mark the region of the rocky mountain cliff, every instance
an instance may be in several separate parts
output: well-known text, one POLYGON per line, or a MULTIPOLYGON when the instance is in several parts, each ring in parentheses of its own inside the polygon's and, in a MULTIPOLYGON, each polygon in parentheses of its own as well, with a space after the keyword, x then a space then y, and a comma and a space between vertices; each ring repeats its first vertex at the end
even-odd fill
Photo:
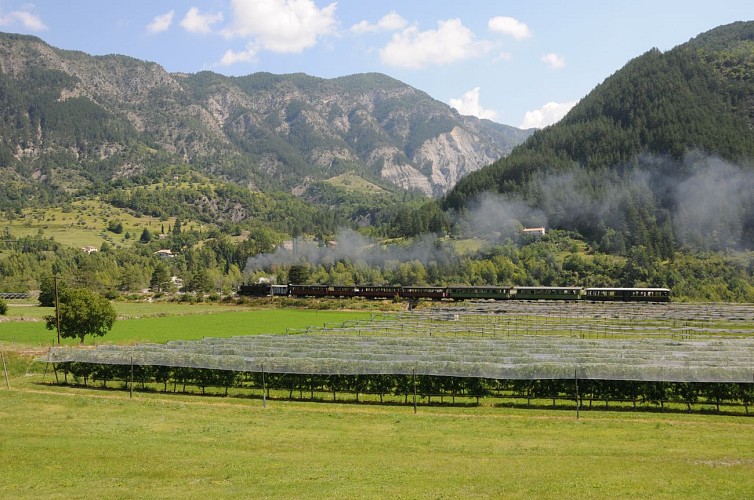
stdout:
POLYGON ((0 166, 43 180, 56 171, 56 179, 78 177, 62 170, 80 168, 104 181, 139 173, 149 157, 143 151, 157 151, 253 189, 281 189, 301 193, 309 183, 353 171, 368 179, 435 196, 443 194, 463 176, 505 156, 530 134, 526 131, 458 114, 455 110, 420 91, 382 74, 362 74, 327 80, 301 74, 279 75, 260 73, 242 77, 226 77, 209 71, 191 75, 167 73, 160 65, 123 56, 94 56, 55 48, 35 37, 0 33, 0 166))

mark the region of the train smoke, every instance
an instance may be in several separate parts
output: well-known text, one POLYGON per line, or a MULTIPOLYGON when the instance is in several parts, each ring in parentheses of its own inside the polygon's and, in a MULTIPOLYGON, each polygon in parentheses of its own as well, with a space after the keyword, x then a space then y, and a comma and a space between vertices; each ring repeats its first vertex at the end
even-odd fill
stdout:
POLYGON ((525 195, 483 193, 465 210, 456 216, 461 237, 477 237, 493 242, 516 236, 521 228, 541 226, 575 230, 585 234, 598 234, 608 228, 625 229, 633 210, 650 213, 658 220, 663 217, 668 220, 676 241, 684 246, 701 250, 722 250, 754 247, 754 170, 712 156, 692 153, 680 160, 660 156, 646 155, 629 164, 597 171, 576 165, 570 168, 537 176, 529 183, 525 195))
POLYGON ((419 262, 426 266, 433 263, 443 265, 456 258, 455 253, 435 235, 425 235, 406 245, 384 245, 353 230, 346 228, 340 230, 333 240, 337 243, 332 245, 303 238, 293 240, 291 249, 279 248, 274 252, 262 254, 249 258, 246 263, 245 272, 250 273, 263 269, 269 270, 277 266, 287 266, 302 262, 329 267, 340 261, 344 261, 389 270, 396 268, 403 262, 419 262))
MULTIPOLYGON (((676 242, 687 247, 702 250, 722 250, 754 247, 754 171, 713 156, 693 153, 680 160, 659 156, 646 155, 629 164, 595 171, 578 165, 533 177, 524 193, 508 194, 482 193, 466 208, 454 215, 454 235, 460 238, 475 238, 494 244, 508 241, 519 242, 524 227, 540 227, 576 230, 585 235, 598 235, 608 228, 625 229, 631 210, 639 210, 667 220, 676 242)), ((331 246, 301 238, 294 240, 292 249, 280 249, 248 259, 245 273, 303 262, 329 267, 340 260, 391 270, 405 262, 445 265, 457 262, 458 257, 451 244, 436 235, 426 235, 404 245, 384 245, 351 229, 342 229, 334 238, 338 245, 331 246)))

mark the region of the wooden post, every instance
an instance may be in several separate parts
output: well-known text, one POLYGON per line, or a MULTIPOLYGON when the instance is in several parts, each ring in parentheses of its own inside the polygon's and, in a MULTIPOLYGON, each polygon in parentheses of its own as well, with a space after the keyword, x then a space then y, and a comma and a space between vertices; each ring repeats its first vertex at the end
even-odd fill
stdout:
POLYGON ((6 385, 8 389, 10 389, 9 380, 9 378, 6 365, 3 351, 0 351, 0 356, 2 359, 3 370, 6 382, 6 385))
POLYGON ((417 391, 416 382, 415 369, 412 368, 413 390, 413 404, 414 414, 418 413, 417 412, 417 391))
POLYGON ((134 397, 133 396, 134 377, 134 373, 133 356, 131 356, 130 359, 131 370, 130 391, 130 398, 134 397))
POLYGON ((55 306, 56 317, 57 329, 57 342, 60 346, 61 328, 60 323, 59 300, 58 294, 57 275, 53 276, 54 284, 55 306))
POLYGON ((264 366, 262 363, 262 372, 263 392, 263 408, 266 408, 266 386, 265 375, 264 366))
POLYGON ((576 416, 578 420, 580 417, 580 404, 578 386, 578 382, 577 371, 578 370, 574 369, 574 373, 576 401, 576 416))

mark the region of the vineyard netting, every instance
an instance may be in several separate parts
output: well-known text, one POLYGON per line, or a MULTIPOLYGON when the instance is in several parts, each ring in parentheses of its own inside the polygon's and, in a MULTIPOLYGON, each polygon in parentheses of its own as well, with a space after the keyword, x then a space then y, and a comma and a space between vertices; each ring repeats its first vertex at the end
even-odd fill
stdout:
POLYGON ((283 335, 255 335, 127 346, 99 346, 93 349, 53 347, 40 361, 55 363, 76 362, 80 363, 198 368, 243 372, 324 375, 421 375, 516 380, 583 379, 628 381, 754 383, 754 335, 751 306, 717 306, 601 304, 477 304, 463 307, 448 307, 373 317, 370 321, 352 322, 293 331, 283 335))

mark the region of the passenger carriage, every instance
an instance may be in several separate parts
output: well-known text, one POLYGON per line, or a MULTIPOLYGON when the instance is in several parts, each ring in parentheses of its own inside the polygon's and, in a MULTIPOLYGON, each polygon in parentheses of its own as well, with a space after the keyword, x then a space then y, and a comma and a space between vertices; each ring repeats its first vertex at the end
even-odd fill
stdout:
POLYGON ((666 288, 586 288, 583 299, 593 301, 613 301, 636 302, 670 302, 670 289, 666 288))
POLYGON ((376 286, 369 285, 365 286, 360 286, 354 287, 358 296, 368 298, 393 298, 400 297, 401 287, 397 286, 376 286))
POLYGON ((446 293, 446 297, 453 300, 505 300, 509 300, 512 295, 513 287, 483 286, 448 286, 446 293))
POLYGON ((324 285, 289 285, 288 288, 289 295, 292 297, 322 297, 327 296, 327 291, 328 287, 324 285))
POLYGON ((525 286, 523 287, 515 287, 515 292, 514 299, 523 300, 560 300, 573 301, 580 300, 583 290, 581 287, 547 287, 525 286))
POLYGON ((435 300, 440 300, 446 297, 446 287, 402 287, 400 293, 401 297, 408 298, 423 298, 435 300))

